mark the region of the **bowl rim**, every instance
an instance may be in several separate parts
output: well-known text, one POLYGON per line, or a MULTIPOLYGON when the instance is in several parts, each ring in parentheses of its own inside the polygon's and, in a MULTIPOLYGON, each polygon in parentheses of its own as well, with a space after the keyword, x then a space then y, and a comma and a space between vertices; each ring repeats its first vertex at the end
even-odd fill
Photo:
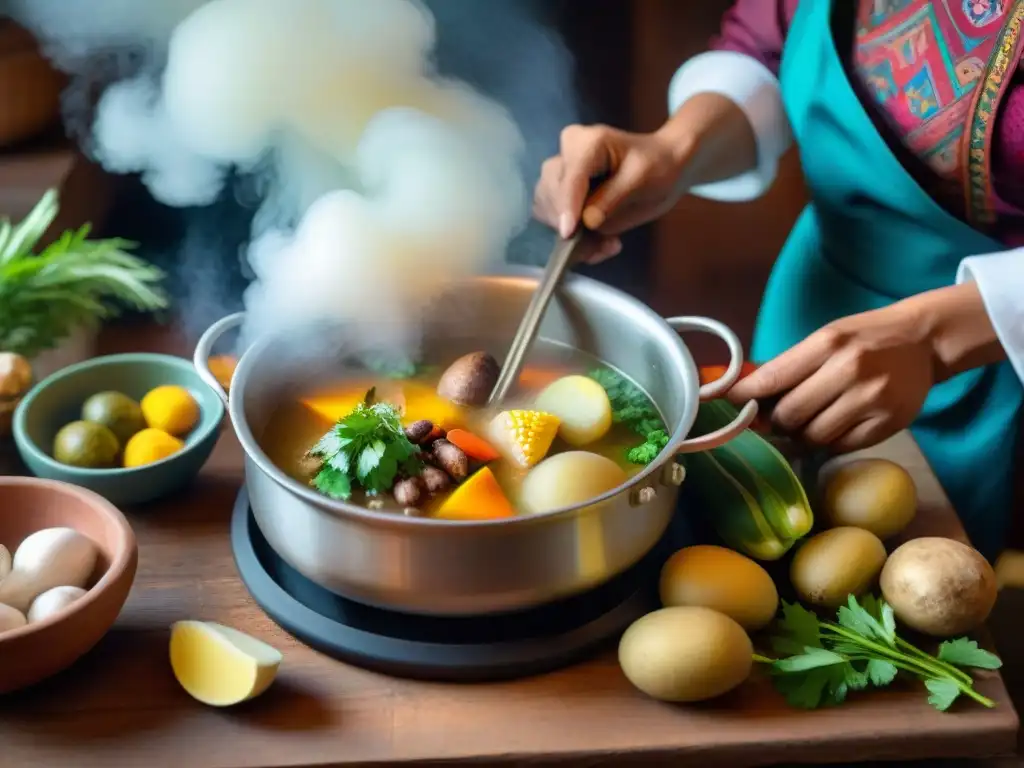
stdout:
POLYGON ((86 594, 63 609, 42 621, 29 624, 0 634, 0 648, 5 642, 21 638, 54 625, 77 613, 84 612, 99 599, 99 595, 120 579, 132 568, 133 561, 137 564, 138 543, 134 531, 126 517, 117 507, 95 492, 85 488, 61 481, 34 477, 16 476, 0 476, 0 494, 5 487, 20 486, 35 486, 60 495, 82 497, 88 507, 114 523, 114 528, 120 533, 115 556, 101 577, 87 589, 86 594))
POLYGON ((113 354, 96 357, 59 369, 36 384, 22 398, 15 410, 12 423, 12 432, 15 442, 32 453, 35 458, 66 477, 84 480, 123 477, 157 469, 182 459, 191 452, 200 448, 210 437, 218 432, 226 413, 224 403, 216 396, 209 398, 215 418, 179 451, 155 462, 135 467, 85 468, 62 464, 55 459, 29 436, 26 426, 27 413, 43 391, 57 381, 80 372, 117 363, 158 364, 170 365, 196 377, 196 388, 208 393, 209 388, 199 377, 191 360, 173 355, 147 352, 113 354))

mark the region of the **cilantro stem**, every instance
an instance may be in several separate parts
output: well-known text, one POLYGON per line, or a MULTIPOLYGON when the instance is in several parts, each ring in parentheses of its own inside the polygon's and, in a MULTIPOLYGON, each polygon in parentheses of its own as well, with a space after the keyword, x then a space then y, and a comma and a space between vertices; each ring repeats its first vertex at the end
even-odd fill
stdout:
MULTIPOLYGON (((821 628, 830 631, 846 640, 870 650, 877 656, 881 657, 893 663, 897 666, 911 664, 915 666, 919 674, 923 672, 925 677, 935 677, 946 678, 951 677, 940 664, 933 663, 939 661, 922 653, 922 657, 914 658, 895 649, 872 640, 854 631, 830 622, 821 622, 821 628)), ((958 678, 954 678, 959 683, 965 682, 958 678)))
POLYGON ((754 653, 752 656, 752 658, 755 663, 770 664, 775 664, 776 660, 754 653))
POLYGON ((897 637, 895 645, 905 653, 920 659, 926 659, 933 663, 939 667, 946 670, 948 675, 955 678, 968 685, 973 685, 973 679, 966 673, 952 665, 927 653, 901 638, 897 637))
MULTIPOLYGON (((905 650, 901 651, 876 642, 832 622, 821 622, 820 627, 833 633, 852 643, 859 645, 873 652, 877 657, 881 657, 898 668, 924 679, 947 679, 957 685, 961 692, 988 708, 993 708, 995 703, 975 690, 973 686, 973 678, 904 641, 896 639, 905 650)), ((866 655, 865 660, 873 658, 866 655)))

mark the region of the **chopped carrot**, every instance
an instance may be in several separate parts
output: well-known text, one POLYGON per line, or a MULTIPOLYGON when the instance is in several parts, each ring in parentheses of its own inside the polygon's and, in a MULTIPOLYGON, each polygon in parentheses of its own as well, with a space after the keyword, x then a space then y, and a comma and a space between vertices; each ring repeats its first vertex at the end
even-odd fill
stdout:
POLYGON ((517 383, 520 388, 531 391, 541 389, 567 374, 566 370, 533 366, 527 366, 521 372, 517 383))
MULTIPOLYGON (((717 365, 715 366, 702 366, 699 370, 700 385, 705 385, 721 378, 727 370, 727 366, 717 365)), ((772 434, 770 421, 764 413, 759 413, 751 425, 751 429, 762 434, 772 434)), ((740 380, 757 370, 758 365, 751 362, 744 362, 741 368, 740 380)))
POLYGON ((434 516, 441 519, 460 521, 480 521, 507 518, 515 516, 515 511, 490 469, 484 466, 455 489, 448 498, 444 500, 434 516))
MULTIPOLYGON (((721 378, 727 370, 727 366, 722 365, 700 366, 699 373, 700 384, 705 385, 721 378)), ((740 379, 744 378, 754 372, 759 367, 755 364, 750 362, 744 362, 741 368, 740 379)))
POLYGON ((452 429, 447 432, 447 440, 459 448, 469 457, 481 462, 489 462, 499 458, 500 454, 491 444, 474 434, 463 429, 452 429))
POLYGON ((211 357, 208 362, 208 367, 225 391, 229 390, 232 377, 238 361, 235 357, 228 355, 220 355, 211 357))

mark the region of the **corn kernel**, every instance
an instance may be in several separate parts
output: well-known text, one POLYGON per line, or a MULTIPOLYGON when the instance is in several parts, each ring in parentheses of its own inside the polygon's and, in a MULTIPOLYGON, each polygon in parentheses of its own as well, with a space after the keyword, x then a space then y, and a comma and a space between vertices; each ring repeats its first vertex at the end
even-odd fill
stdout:
POLYGON ((498 449, 505 455, 507 459, 522 468, 530 468, 545 457, 551 446, 560 425, 560 420, 552 414, 528 410, 510 410, 498 414, 492 421, 489 432, 498 449))

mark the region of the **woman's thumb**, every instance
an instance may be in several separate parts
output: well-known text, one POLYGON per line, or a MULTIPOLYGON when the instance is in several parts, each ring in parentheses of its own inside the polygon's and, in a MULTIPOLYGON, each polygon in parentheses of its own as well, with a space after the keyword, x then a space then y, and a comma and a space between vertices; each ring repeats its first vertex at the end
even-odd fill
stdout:
POLYGON ((593 230, 599 230, 622 203, 640 187, 648 174, 649 166, 646 158, 636 153, 629 153, 623 160, 617 171, 599 186, 588 199, 582 214, 582 219, 585 226, 593 230))

